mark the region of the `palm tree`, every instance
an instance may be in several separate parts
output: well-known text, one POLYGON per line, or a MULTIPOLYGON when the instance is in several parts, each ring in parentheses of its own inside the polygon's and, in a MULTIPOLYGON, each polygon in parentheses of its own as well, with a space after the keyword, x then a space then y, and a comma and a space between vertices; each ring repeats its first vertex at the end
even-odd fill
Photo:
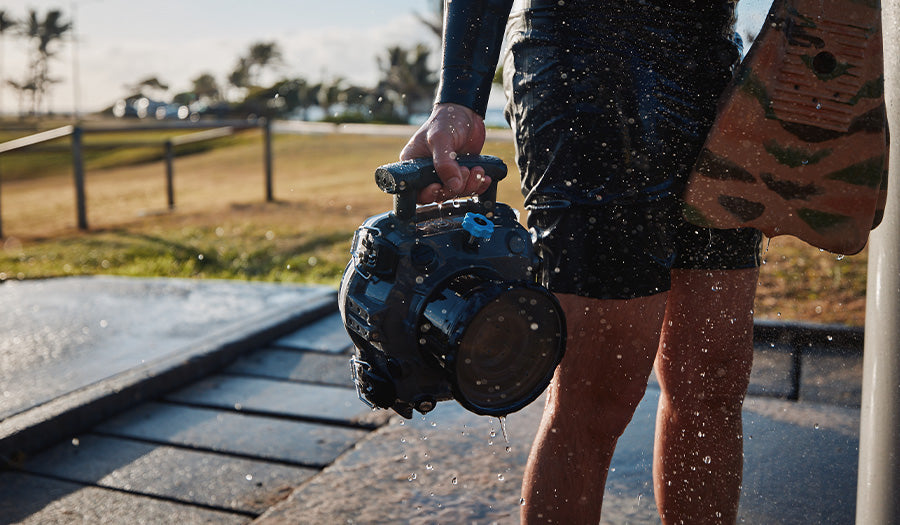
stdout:
POLYGON ((130 86, 126 86, 128 89, 136 94, 150 98, 156 97, 161 99, 169 89, 169 85, 160 80, 157 76, 149 76, 130 86))
POLYGON ((250 49, 248 57, 247 57, 252 79, 254 85, 258 84, 260 75, 264 69, 270 66, 277 66, 283 64, 282 54, 277 43, 273 42, 258 42, 253 44, 250 49))
POLYGON ((3 106, 2 101, 2 95, 5 82, 3 80, 3 44, 2 46, 3 35, 8 31, 16 26, 17 22, 8 16, 5 10, 0 10, 0 110, 3 106))
POLYGON ((32 111, 36 114, 50 86, 59 81, 50 77, 49 70, 50 59, 56 55, 55 43, 61 40, 72 28, 72 21, 64 21, 62 11, 55 9, 49 10, 42 20, 36 10, 32 9, 21 30, 23 35, 31 41, 34 46, 29 64, 29 81, 19 84, 23 86, 31 85, 33 89, 32 96, 32 111))
POLYGON ((234 69, 228 76, 228 83, 236 88, 242 90, 248 87, 252 84, 250 78, 250 64, 247 58, 241 57, 234 69))
POLYGON ((386 58, 378 57, 378 64, 383 76, 380 87, 390 96, 396 107, 400 108, 407 115, 419 111, 425 111, 430 107, 437 84, 436 74, 428 65, 430 51, 428 47, 423 44, 419 44, 409 49, 398 46, 389 47, 386 58))
POLYGON ((422 23, 436 36, 439 41, 442 37, 442 32, 444 5, 444 0, 430 0, 431 6, 431 11, 430 15, 423 15, 416 12, 415 15, 418 20, 422 23))
POLYGON ((216 102, 220 100, 221 96, 221 92, 218 83, 213 75, 209 73, 203 73, 192 81, 193 87, 192 92, 201 100, 207 102, 216 102))

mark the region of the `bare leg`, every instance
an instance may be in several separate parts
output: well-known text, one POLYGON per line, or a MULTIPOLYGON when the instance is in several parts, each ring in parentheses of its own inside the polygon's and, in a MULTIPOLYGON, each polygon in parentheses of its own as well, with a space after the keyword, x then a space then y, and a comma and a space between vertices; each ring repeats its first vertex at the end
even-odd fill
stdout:
POLYGON ((741 409, 752 365, 752 311, 758 273, 756 269, 724 271, 678 270, 672 272, 673 280, 664 322, 656 369, 662 391, 657 418, 654 466, 654 481, 657 505, 664 524, 735 523, 742 476, 742 432, 741 409))
POLYGON ((624 430, 644 394, 658 345, 666 294, 628 300, 598 300, 560 294, 559 298, 566 313, 568 329, 567 350, 551 384, 543 418, 530 455, 524 478, 522 523, 598 523, 604 488, 610 462, 617 440, 624 430))

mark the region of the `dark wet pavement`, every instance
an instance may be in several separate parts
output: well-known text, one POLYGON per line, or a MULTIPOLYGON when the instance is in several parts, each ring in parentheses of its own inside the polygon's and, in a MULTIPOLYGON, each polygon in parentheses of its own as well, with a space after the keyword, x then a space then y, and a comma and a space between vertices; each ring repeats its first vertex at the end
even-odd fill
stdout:
MULTIPOLYGON (((70 403, 51 402, 0 420, 0 452, 14 467, 0 472, 0 523, 415 523, 517 523, 522 469, 542 410, 538 402, 507 418, 507 442, 497 419, 470 414, 454 403, 441 403, 433 413, 406 421, 386 411, 372 412, 358 400, 349 378, 350 343, 339 321, 333 289, 222 282, 112 279, 114 285, 71 293, 82 304, 106 304, 95 316, 71 317, 74 307, 63 306, 62 297, 40 297, 55 286, 74 291, 83 284, 63 281, 28 284, 33 292, 0 286, 0 303, 10 300, 8 293, 40 305, 29 321, 33 327, 50 326, 51 313, 64 314, 60 324, 71 334, 104 318, 125 335, 137 335, 123 353, 135 352, 137 347, 158 349, 156 363, 136 361, 141 374, 121 371, 119 359, 91 359, 91 344, 76 336, 69 366, 110 362, 92 388, 124 402, 99 418, 75 432, 67 432, 79 403, 91 408, 101 396, 84 396, 74 382, 59 390, 70 403), (47 428, 56 444, 23 455, 22 429, 10 422, 47 428), (168 307, 150 308, 148 315, 132 310, 155 298, 168 307), (155 375, 169 378, 143 391, 122 385, 153 383, 155 375), (119 320, 128 317, 135 323, 154 322, 155 329, 141 325, 134 332, 119 320), (192 339, 173 327, 197 325, 192 339), (208 331, 193 322, 206 316, 208 331), (195 358, 173 359, 172 354, 189 353, 195 358), (47 406, 66 406, 69 410, 55 413, 47 406), (127 307, 132 315, 116 316, 127 307), (201 298, 211 302, 206 313, 201 298)), ((861 359, 855 340, 819 332, 800 338, 760 328, 751 391, 745 407, 745 473, 740 514, 744 523, 852 523, 855 510, 861 359), (805 348, 802 360, 791 357, 797 347, 805 348)), ((658 523, 650 478, 654 413, 658 389, 653 382, 617 450, 604 503, 604 523, 658 523)), ((99 351, 115 353, 113 338, 97 338, 99 351)), ((2 389, 19 396, 19 385, 5 376, 2 389)), ((20 343, 30 332, 16 328, 20 343)), ((15 315, 26 320, 26 307, 15 315)))

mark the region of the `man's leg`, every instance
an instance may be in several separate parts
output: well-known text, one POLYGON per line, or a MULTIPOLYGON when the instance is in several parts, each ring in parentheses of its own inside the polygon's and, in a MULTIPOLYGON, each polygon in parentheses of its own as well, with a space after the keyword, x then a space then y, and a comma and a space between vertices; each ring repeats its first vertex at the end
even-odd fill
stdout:
POLYGON ((736 270, 674 270, 656 366, 662 392, 657 416, 654 473, 656 499, 663 524, 735 523, 742 477, 742 431, 741 410, 752 366, 753 301, 758 277, 758 269, 736 270))
POLYGON ((524 477, 522 523, 598 523, 604 487, 610 462, 618 437, 622 434, 644 393, 659 342, 660 329, 667 294, 627 300, 598 300, 561 294, 559 298, 566 313, 568 336, 566 353, 548 390, 547 402, 538 434, 533 445, 524 477))

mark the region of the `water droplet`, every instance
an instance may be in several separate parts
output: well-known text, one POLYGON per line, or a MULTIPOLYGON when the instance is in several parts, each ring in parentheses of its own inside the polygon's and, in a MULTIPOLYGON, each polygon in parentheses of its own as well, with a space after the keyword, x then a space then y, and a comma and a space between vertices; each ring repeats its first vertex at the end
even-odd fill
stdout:
POLYGON ((507 445, 511 444, 510 443, 506 427, 506 417, 501 415, 498 419, 503 437, 507 445))
POLYGON ((457 485, 458 484, 458 480, 457 477, 453 477, 451 480, 451 484, 453 485, 457 485))
POLYGON ((500 472, 497 476, 498 480, 500 481, 504 481, 505 479, 503 474, 501 473, 500 472))
POLYGON ((817 423, 814 424, 814 429, 818 430, 820 429, 820 425, 817 423))
POLYGON ((246 480, 248 481, 252 481, 253 477, 251 474, 247 474, 245 477, 246 480))
POLYGON ((71 440, 71 444, 76 447, 80 446, 80 441, 78 438, 74 438, 71 440))
POLYGON ((525 500, 524 498, 520 498, 519 503, 520 506, 524 506, 525 504, 525 500))
POLYGON ((434 470, 434 466, 429 463, 430 464, 426 464, 426 470, 430 471, 434 470))
POLYGON ((408 481, 411 482, 417 479, 417 474, 415 473, 413 473, 408 477, 408 481))
POLYGON ((539 324, 537 323, 531 323, 530 325, 530 329, 533 331, 537 331, 539 328, 539 324))
POLYGON ((706 456, 703 458, 703 462, 706 464, 710 464, 711 462, 711 458, 710 456, 706 456))

